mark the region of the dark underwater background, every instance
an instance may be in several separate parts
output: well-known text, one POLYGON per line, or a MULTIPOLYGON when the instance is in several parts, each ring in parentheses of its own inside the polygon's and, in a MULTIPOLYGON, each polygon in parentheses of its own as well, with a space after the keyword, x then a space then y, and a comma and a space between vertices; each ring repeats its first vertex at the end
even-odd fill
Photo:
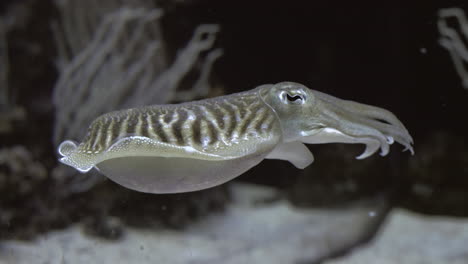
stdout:
MULTIPOLYGON (((93 248, 93 254, 79 252, 71 241, 60 259, 40 252, 56 251, 53 245, 40 248, 38 241, 52 234, 75 231, 98 245, 123 245, 138 232, 154 234, 160 246, 166 243, 161 233, 173 232, 180 238, 208 233, 219 237, 216 243, 222 245, 248 222, 260 219, 259 226, 278 222, 278 228, 263 232, 250 231, 262 241, 236 251, 207 248, 202 254, 183 260, 179 258, 158 258, 156 251, 138 249, 136 253, 147 258, 133 259, 131 252, 120 260, 139 263, 299 263, 380 263, 379 259, 388 263, 468 263, 468 121, 468 88, 456 71, 449 52, 441 44, 441 34, 438 30, 440 9, 456 7, 468 13, 468 4, 464 1, 249 1, 163 0, 159 1, 113 0, 101 1, 1 0, 0 8, 0 263, 26 263, 35 257, 46 263, 77 263, 84 260, 74 256, 88 256, 91 262, 112 263, 93 248), (95 173, 83 175, 57 162, 57 138, 65 140, 61 135, 81 135, 88 123, 100 114, 127 106, 138 106, 139 102, 172 103, 250 90, 260 85, 283 81, 293 81, 337 97, 389 109, 403 122, 414 139, 414 157, 395 143, 387 157, 376 155, 362 161, 354 159, 362 150, 362 146, 335 144, 310 146, 316 161, 309 167, 301 171, 284 161, 266 160, 228 184, 193 193, 157 195, 139 193, 124 188, 95 173), (122 8, 159 9, 164 14, 144 27, 156 26, 127 59, 128 64, 137 65, 145 59, 141 52, 151 40, 165 46, 141 71, 139 78, 119 90, 114 81, 119 71, 129 71, 130 67, 109 71, 102 66, 90 71, 92 62, 101 52, 99 48, 91 51, 82 66, 72 65, 80 53, 91 41, 104 16, 122 8), (208 47, 193 53, 194 57, 182 57, 197 29, 201 24, 220 25, 208 47), (163 86, 147 86, 138 79, 158 80, 176 63, 178 57, 191 66, 185 71, 175 69, 177 82, 163 86), (395 238, 380 248, 375 255, 352 255, 357 246, 373 247, 385 233, 395 238), (265 241, 280 241, 284 235, 295 241, 294 250, 280 243, 264 248, 265 241), (324 234, 307 236, 302 232, 316 229, 332 230, 324 234), (237 224, 225 224, 233 209, 244 208, 234 214, 237 224), (224 225, 217 230, 209 225, 215 215, 224 225), (203 92, 188 93, 198 82, 204 87, 203 92), (222 50, 222 55, 210 63, 210 53, 222 50), (405 225, 422 227, 413 233, 404 229, 405 225), (99 72, 99 81, 88 76, 85 72, 99 72), (172 96, 160 97, 164 89, 172 89, 172 96), (272 262, 267 256, 276 254, 284 257, 272 262), (415 243, 403 250, 408 237, 415 243), (108 98, 117 98, 119 103, 107 104, 108 98), (318 221, 307 218, 313 214, 322 216, 318 221), (297 212, 306 220, 294 222, 297 212), (228 254, 210 255, 210 249, 228 254), (137 89, 150 92, 137 96, 137 89), (203 77, 204 68, 209 70, 209 77, 203 77), (262 247, 260 256, 251 253, 262 247), (75 96, 81 88, 85 96, 75 96), (93 95, 93 84, 100 92, 93 95), (28 250, 38 255, 24 255, 28 250), (329 262, 328 257, 340 257, 329 262)), ((126 26, 126 35, 107 56, 121 56, 131 33, 141 25, 130 21, 126 26)), ((468 48, 468 35, 463 35, 463 26, 453 17, 446 21, 461 37, 468 48)), ((198 246, 183 244, 173 252, 195 251, 198 246)), ((227 242, 225 248, 237 248, 227 242)))

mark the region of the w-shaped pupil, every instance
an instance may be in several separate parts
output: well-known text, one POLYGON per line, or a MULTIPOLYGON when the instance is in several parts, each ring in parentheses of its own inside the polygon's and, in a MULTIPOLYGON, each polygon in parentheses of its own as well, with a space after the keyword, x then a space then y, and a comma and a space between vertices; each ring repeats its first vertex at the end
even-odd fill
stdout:
POLYGON ((294 101, 298 100, 302 100, 302 97, 300 95, 290 96, 289 94, 285 95, 287 96, 287 100, 294 102, 294 101))

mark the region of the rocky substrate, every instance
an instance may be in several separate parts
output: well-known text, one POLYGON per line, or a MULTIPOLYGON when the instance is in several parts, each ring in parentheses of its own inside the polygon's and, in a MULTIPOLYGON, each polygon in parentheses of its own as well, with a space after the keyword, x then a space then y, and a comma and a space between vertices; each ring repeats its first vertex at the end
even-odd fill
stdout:
MULTIPOLYGON (((306 263, 310 263, 338 253, 342 253, 365 240, 380 224, 381 214, 385 214, 383 202, 359 202, 347 208, 325 209, 300 209, 291 205, 284 199, 270 199, 276 195, 275 189, 250 185, 234 185, 232 188, 233 200, 226 210, 201 219, 181 230, 162 228, 128 228, 121 239, 114 241, 104 240, 94 236, 85 235, 81 225, 74 225, 64 230, 45 233, 31 242, 15 241, 5 241, 0 244, 0 263, 144 263, 306 263)), ((355 247, 351 253, 325 263, 330 264, 349 263, 465 263, 468 258, 468 218, 431 217, 413 213, 398 208, 391 212, 375 239, 361 247, 355 247)))

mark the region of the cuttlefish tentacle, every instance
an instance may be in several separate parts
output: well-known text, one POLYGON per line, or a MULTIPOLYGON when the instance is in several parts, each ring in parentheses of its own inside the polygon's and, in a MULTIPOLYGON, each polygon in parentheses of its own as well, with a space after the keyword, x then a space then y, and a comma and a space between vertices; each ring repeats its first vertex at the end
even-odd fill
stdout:
POLYGON ((173 105, 157 105, 112 112, 98 117, 89 127, 87 137, 79 144, 69 140, 63 142, 59 147, 60 161, 84 173, 95 168, 112 180, 130 189, 151 193, 172 193, 194 191, 208 188, 221 184, 238 176, 259 163, 264 159, 278 159, 288 161, 298 168, 305 168, 314 161, 313 155, 304 144, 339 143, 357 143, 366 145, 365 151, 356 158, 363 159, 379 150, 383 157, 389 152, 390 145, 395 141, 403 145, 413 153, 412 145, 413 140, 404 126, 391 112, 380 108, 340 99, 308 88, 300 84, 291 82, 283 82, 276 84, 267 84, 245 92, 209 99, 173 105))
POLYGON ((383 120, 389 123, 405 130, 406 132, 406 129, 399 119, 391 112, 385 109, 378 107, 364 104, 356 102, 349 100, 345 100, 323 93, 318 91, 314 91, 315 96, 323 101, 327 102, 343 109, 345 109, 351 113, 359 114, 361 116, 365 116, 369 118, 378 119, 383 120))
POLYGON ((367 145, 365 152, 356 158, 361 159, 367 157, 373 154, 372 150, 378 150, 375 140, 379 141, 382 156, 385 156, 389 151, 389 146, 395 141, 405 146, 405 150, 410 150, 413 154, 412 144, 413 140, 404 126, 390 111, 377 107, 337 98, 317 91, 313 91, 314 95, 320 100, 323 108, 322 115, 324 120, 329 123, 332 120, 336 120, 338 116, 340 121, 336 125, 339 131, 358 140, 364 136, 369 142, 361 142, 367 145))

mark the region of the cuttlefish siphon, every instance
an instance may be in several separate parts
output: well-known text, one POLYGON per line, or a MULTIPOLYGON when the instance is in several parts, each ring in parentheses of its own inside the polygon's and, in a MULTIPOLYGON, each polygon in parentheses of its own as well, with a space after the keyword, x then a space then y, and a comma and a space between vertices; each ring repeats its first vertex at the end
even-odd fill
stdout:
POLYGON ((384 109, 341 99, 316 91, 294 82, 282 82, 277 84, 262 85, 249 91, 208 99, 178 104, 156 105, 111 112, 98 117, 90 126, 83 142, 78 145, 70 140, 64 141, 58 148, 61 162, 74 168, 83 173, 95 168, 112 180, 123 186, 137 191, 151 193, 173 193, 194 191, 209 188, 226 182, 242 174, 265 159, 287 160, 300 170, 310 165, 315 158, 304 144, 339 143, 365 143, 365 151, 356 158, 363 159, 373 154, 380 149, 380 155, 385 156, 389 151, 389 146, 395 141, 401 144, 413 154, 412 139, 404 125, 390 112, 384 109))

